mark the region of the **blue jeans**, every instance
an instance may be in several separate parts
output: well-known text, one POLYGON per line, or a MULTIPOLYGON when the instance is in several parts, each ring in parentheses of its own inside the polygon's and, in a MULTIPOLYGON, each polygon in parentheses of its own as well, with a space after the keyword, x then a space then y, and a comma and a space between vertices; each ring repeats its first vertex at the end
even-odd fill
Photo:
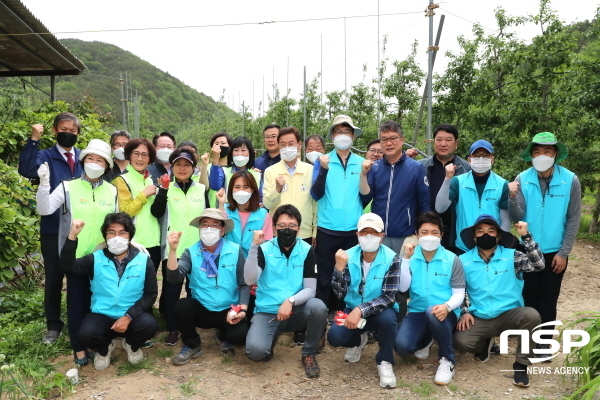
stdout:
MULTIPOLYGON (((393 365, 395 364, 393 352, 397 329, 397 312, 392 308, 386 308, 383 312, 367 317, 364 329, 349 329, 344 326, 339 326, 333 322, 328 333, 328 341, 331 346, 336 347, 357 347, 360 343, 360 335, 367 331, 376 331, 378 337, 379 351, 376 356, 376 362, 379 366, 383 360, 393 365)), ((343 312, 349 313, 353 310, 346 308, 343 312)))
POLYGON ((457 317, 453 310, 443 321, 439 321, 432 313, 433 306, 429 306, 425 312, 410 312, 403 318, 398 329, 395 346, 396 351, 401 355, 411 354, 418 350, 427 346, 430 342, 432 338, 438 343, 439 349, 439 356, 444 357, 454 364, 456 364, 453 343, 453 334, 454 328, 457 322, 457 317))

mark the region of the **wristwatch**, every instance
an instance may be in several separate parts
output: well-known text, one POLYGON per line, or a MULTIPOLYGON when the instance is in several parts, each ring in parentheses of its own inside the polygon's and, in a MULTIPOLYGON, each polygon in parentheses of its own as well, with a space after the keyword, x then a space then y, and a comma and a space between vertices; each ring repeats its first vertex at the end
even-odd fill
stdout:
POLYGON ((293 307, 295 303, 295 298, 292 296, 291 296, 287 299, 292 305, 293 307))

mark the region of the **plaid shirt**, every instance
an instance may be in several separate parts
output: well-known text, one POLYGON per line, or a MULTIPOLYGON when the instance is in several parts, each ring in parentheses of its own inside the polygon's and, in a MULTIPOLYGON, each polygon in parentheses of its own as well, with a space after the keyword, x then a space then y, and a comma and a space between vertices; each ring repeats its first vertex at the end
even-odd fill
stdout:
MULTIPOLYGON (((396 292, 398 291, 400 282, 400 261, 397 256, 392 263, 384 278, 382 289, 383 293, 379 296, 358 306, 364 318, 380 313, 394 304, 396 292)), ((333 290, 338 299, 343 299, 347 293, 350 281, 350 275, 347 265, 344 270, 341 272, 334 268, 332 283, 333 290)))

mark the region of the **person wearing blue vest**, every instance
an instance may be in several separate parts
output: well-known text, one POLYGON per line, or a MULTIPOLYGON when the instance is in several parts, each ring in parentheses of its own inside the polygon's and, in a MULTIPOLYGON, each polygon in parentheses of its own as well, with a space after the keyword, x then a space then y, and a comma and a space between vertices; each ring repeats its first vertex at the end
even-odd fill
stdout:
POLYGON ((455 227, 456 236, 455 245, 455 252, 460 255, 468 250, 460 236, 461 231, 471 225, 480 214, 488 214, 494 216, 504 230, 510 230, 510 219, 508 211, 508 182, 490 170, 495 160, 493 146, 486 140, 477 140, 470 147, 468 160, 472 169, 466 173, 455 176, 458 165, 450 164, 445 165, 446 177, 437 195, 435 207, 436 211, 441 214, 445 213, 449 207, 454 207, 456 216, 455 227))
POLYGON ((357 233, 359 244, 345 251, 340 248, 336 254, 336 262, 332 280, 333 290, 339 299, 343 299, 346 305, 344 312, 348 315, 341 325, 333 322, 327 337, 329 344, 334 347, 348 347, 344 359, 348 362, 354 363, 360 360, 362 350, 368 342, 367 331, 376 331, 379 349, 375 359, 380 379, 380 386, 384 388, 394 388, 397 382, 392 368, 395 363, 393 351, 397 328, 398 306, 395 302, 396 293, 400 284, 400 268, 395 252, 381 243, 385 234, 383 220, 376 214, 368 213, 361 216, 357 225, 357 233), (359 324, 362 319, 366 320, 365 325, 359 324))
MULTIPOLYGON (((557 303, 563 278, 568 264, 568 256, 572 249, 579 227, 581 215, 581 186, 578 177, 572 172, 556 163, 567 158, 568 151, 565 145, 557 140, 555 135, 549 132, 536 134, 521 156, 523 160, 532 162, 533 166, 520 174, 509 185, 509 210, 512 221, 521 219, 529 223, 530 229, 539 244, 545 260, 545 268, 540 274, 526 275, 523 294, 526 306, 535 308, 540 314, 542 323, 555 321, 557 316, 557 303)), ((547 344, 538 344, 537 347, 546 351, 537 356, 546 358, 550 356, 547 344)), ((555 325, 549 324, 541 329, 555 329, 555 325)), ((542 338, 551 339, 553 334, 542 335, 542 338)))
POLYGON ((315 356, 320 349, 320 343, 324 338, 327 321, 327 309, 324 303, 315 296, 316 284, 315 257, 313 248, 297 236, 303 218, 295 206, 287 204, 278 207, 273 216, 273 222, 277 232, 277 237, 264 242, 264 233, 259 230, 255 231, 252 244, 244 270, 244 281, 250 285, 258 283, 255 312, 246 340, 246 355, 254 361, 270 361, 273 357, 275 344, 279 335, 284 332, 295 332, 306 329, 306 339, 302 349, 302 363, 308 378, 317 378, 321 373, 315 356))
POLYGON ((408 313, 400 323, 396 340, 396 351, 402 355, 414 353, 415 357, 424 360, 428 358, 430 348, 434 340, 438 343, 439 366, 434 379, 435 384, 446 385, 450 383, 455 373, 456 362, 452 335, 458 319, 459 309, 465 297, 465 279, 461 261, 455 254, 442 246, 443 224, 442 219, 436 212, 430 211, 420 215, 416 222, 418 245, 406 243, 401 267, 400 292, 409 291, 408 313))
POLYGON ((224 238, 224 235, 233 229, 233 221, 227 217, 221 209, 207 208, 189 224, 199 228, 199 241, 185 250, 177 260, 177 250, 182 232, 172 231, 168 235, 169 251, 166 279, 172 284, 179 283, 187 276, 192 295, 191 297, 179 299, 175 307, 175 314, 183 345, 181 351, 172 360, 174 365, 188 364, 191 358, 202 355, 202 345, 200 336, 196 331, 196 326, 205 329, 217 328, 214 338, 220 347, 220 353, 226 356, 234 355, 234 345, 244 344, 248 328, 248 323, 246 317, 250 290, 244 281, 244 270, 245 258, 239 245, 224 238))
POLYGON ((331 313, 344 308, 343 302, 337 299, 331 287, 331 282, 335 261, 335 255, 338 249, 346 250, 358 244, 356 233, 356 225, 367 202, 361 202, 359 191, 359 184, 361 165, 365 159, 351 152, 352 142, 362 134, 362 130, 353 125, 351 118, 345 115, 337 115, 328 131, 327 140, 333 140, 335 150, 318 158, 314 164, 311 190, 311 195, 317 202, 317 213, 316 260, 318 273, 316 297, 323 301, 331 313))
POLYGON ((502 230, 498 222, 492 215, 479 215, 473 226, 464 229, 461 233, 461 239, 470 250, 460 256, 466 280, 466 291, 470 304, 462 303, 461 314, 454 336, 454 346, 458 351, 475 353, 475 359, 484 362, 489 360, 493 338, 510 329, 521 329, 530 331, 529 350, 526 354, 523 350, 520 336, 516 352, 516 360, 513 366, 514 375, 513 384, 524 387, 529 387, 529 379, 526 366, 531 365, 530 357, 534 357, 533 343, 531 333, 540 323, 540 315, 534 308, 525 307, 522 294, 524 273, 538 272, 544 270, 544 259, 538 245, 533 239, 526 222, 520 221, 515 225, 521 240, 517 250, 511 247, 516 240, 510 232, 502 230))
MULTIPOLYGON (((37 179, 39 166, 47 162, 50 175, 48 182, 52 191, 64 180, 68 180, 80 177, 82 172, 80 164, 75 161, 79 159, 80 151, 74 147, 81 129, 81 122, 73 113, 65 112, 57 115, 53 121, 52 132, 56 138, 57 144, 49 149, 39 150, 40 141, 44 128, 42 124, 33 125, 31 138, 27 142, 19 156, 18 173, 28 179, 37 179)), ((64 323, 61 319, 61 294, 64 276, 60 271, 58 261, 60 244, 58 234, 61 211, 57 209, 53 214, 41 217, 40 230, 40 241, 45 273, 45 292, 44 303, 47 331, 43 339, 43 343, 52 343, 56 341, 61 333, 64 323)))
POLYGON ((87 314, 81 324, 79 336, 83 345, 98 352, 94 358, 94 367, 98 370, 106 369, 110 364, 110 357, 116 346, 116 337, 123 337, 121 346, 126 352, 130 363, 135 364, 143 361, 143 354, 140 347, 158 331, 158 324, 150 312, 158 294, 156 274, 152 262, 145 249, 135 246, 130 242, 136 231, 132 218, 128 214, 120 212, 107 214, 100 230, 105 241, 105 248, 97 250, 80 258, 76 258, 78 242, 77 237, 84 227, 85 221, 78 219, 73 220, 70 232, 61 251, 60 262, 63 272, 82 277, 89 277, 91 284, 91 313, 87 314))

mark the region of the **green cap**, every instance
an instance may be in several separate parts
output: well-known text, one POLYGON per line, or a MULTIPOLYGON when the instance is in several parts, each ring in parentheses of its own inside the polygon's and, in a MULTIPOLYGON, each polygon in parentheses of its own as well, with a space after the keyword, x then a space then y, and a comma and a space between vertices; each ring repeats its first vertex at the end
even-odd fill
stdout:
POLYGON ((557 141, 556 137, 553 133, 549 132, 543 132, 535 135, 521 156, 524 161, 532 161, 531 151, 532 147, 537 144, 544 145, 555 145, 558 149, 558 153, 555 159, 555 164, 567 158, 568 154, 568 150, 566 146, 562 143, 557 141))

